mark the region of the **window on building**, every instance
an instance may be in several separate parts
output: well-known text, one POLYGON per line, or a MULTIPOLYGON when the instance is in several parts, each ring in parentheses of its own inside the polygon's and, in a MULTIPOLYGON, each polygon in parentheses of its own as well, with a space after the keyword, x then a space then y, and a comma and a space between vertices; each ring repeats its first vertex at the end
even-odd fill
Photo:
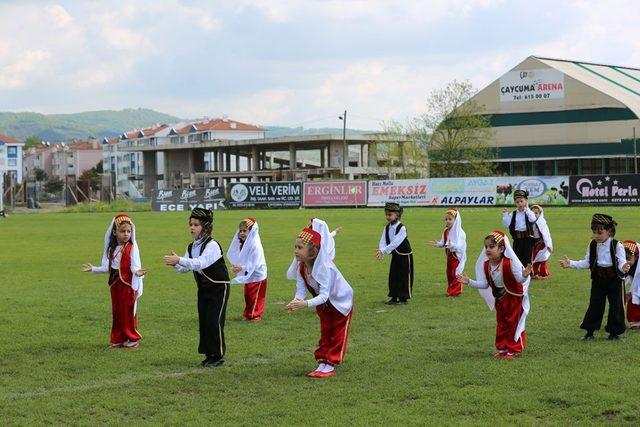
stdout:
POLYGON ((577 167, 578 163, 577 160, 570 160, 567 159, 563 160, 557 160, 558 166, 558 175, 575 175, 579 172, 577 167))
POLYGON ((612 158, 608 159, 608 169, 607 173, 612 174, 623 174, 628 172, 627 167, 627 159, 623 157, 624 158, 612 158))
POLYGON ((17 159, 13 158, 9 158, 7 163, 10 168, 12 166, 15 167, 17 166, 17 159))
POLYGON ((13 156, 13 158, 17 157, 17 147, 15 146, 9 146, 7 149, 7 157, 12 158, 13 156))
POLYGON ((602 174, 602 159, 582 159, 582 173, 587 175, 592 174, 602 174))

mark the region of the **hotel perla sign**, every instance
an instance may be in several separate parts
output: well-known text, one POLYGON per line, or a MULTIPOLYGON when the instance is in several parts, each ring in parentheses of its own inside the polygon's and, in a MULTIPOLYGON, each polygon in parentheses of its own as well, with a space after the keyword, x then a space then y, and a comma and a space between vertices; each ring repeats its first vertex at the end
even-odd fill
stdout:
POLYGON ((499 93, 501 102, 520 102, 539 101, 564 98, 564 73, 553 69, 532 69, 530 70, 523 70, 511 71, 507 73, 500 78, 500 82, 499 93))

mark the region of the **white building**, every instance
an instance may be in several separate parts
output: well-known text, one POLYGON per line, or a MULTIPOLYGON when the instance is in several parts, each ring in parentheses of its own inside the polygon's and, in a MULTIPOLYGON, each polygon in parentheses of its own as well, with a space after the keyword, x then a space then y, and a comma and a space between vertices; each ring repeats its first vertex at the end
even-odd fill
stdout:
POLYGON ((3 135, 0 135, 0 173, 4 174, 8 173, 12 175, 15 182, 19 184, 22 184, 23 168, 23 149, 24 143, 14 138, 3 135))
MULTIPOLYGON (((256 126, 224 118, 220 119, 206 119, 202 121, 191 123, 178 123, 170 125, 159 125, 145 129, 124 133, 118 137, 103 140, 103 163, 104 171, 113 173, 117 182, 117 189, 118 195, 132 197, 151 196, 144 193, 143 185, 144 169, 143 156, 142 152, 120 152, 120 148, 142 146, 159 146, 173 144, 186 144, 219 139, 231 140, 254 139, 262 139, 265 135, 265 130, 256 126)), ((165 164, 164 153, 160 151, 155 154, 155 166, 158 180, 164 175, 165 164)), ((219 161, 213 152, 206 152, 204 156, 205 170, 216 170, 219 161)))

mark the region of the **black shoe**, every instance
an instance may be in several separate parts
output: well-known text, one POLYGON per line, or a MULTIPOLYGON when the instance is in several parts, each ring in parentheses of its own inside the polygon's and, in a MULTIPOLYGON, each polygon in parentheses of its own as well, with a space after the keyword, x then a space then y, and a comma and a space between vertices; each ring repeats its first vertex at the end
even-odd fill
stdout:
POLYGON ((608 336, 608 340, 620 340, 619 335, 615 335, 611 334, 608 336))
POLYGON ((203 367, 208 368, 213 367, 217 367, 223 364, 224 363, 224 359, 221 358, 216 360, 213 359, 209 359, 204 362, 203 367))
POLYGON ((396 298, 391 298, 390 300, 385 303, 385 304, 390 305, 395 305, 399 304, 398 299, 396 298))
POLYGON ((595 338, 593 334, 592 333, 588 333, 581 337, 581 340, 586 341, 594 340, 595 338))
POLYGON ((406 299, 400 299, 398 303, 399 304, 408 304, 408 300, 406 299))

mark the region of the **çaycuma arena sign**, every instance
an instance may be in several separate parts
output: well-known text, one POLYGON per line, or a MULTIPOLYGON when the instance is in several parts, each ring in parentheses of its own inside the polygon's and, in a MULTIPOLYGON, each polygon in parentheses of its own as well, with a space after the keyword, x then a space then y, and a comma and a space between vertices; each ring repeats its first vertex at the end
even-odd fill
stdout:
POLYGON ((304 182, 304 192, 303 204, 305 207, 322 206, 358 206, 367 204, 367 181, 342 181, 340 182, 304 182))
POLYGON ((302 200, 302 182, 266 182, 262 183, 258 182, 247 182, 243 183, 231 183, 228 188, 231 207, 243 208, 266 207, 300 207, 302 200))
POLYGON ((499 94, 501 102, 520 102, 539 101, 553 99, 564 99, 564 73, 551 68, 547 69, 543 69, 517 70, 508 72, 501 77, 499 83, 499 94))

